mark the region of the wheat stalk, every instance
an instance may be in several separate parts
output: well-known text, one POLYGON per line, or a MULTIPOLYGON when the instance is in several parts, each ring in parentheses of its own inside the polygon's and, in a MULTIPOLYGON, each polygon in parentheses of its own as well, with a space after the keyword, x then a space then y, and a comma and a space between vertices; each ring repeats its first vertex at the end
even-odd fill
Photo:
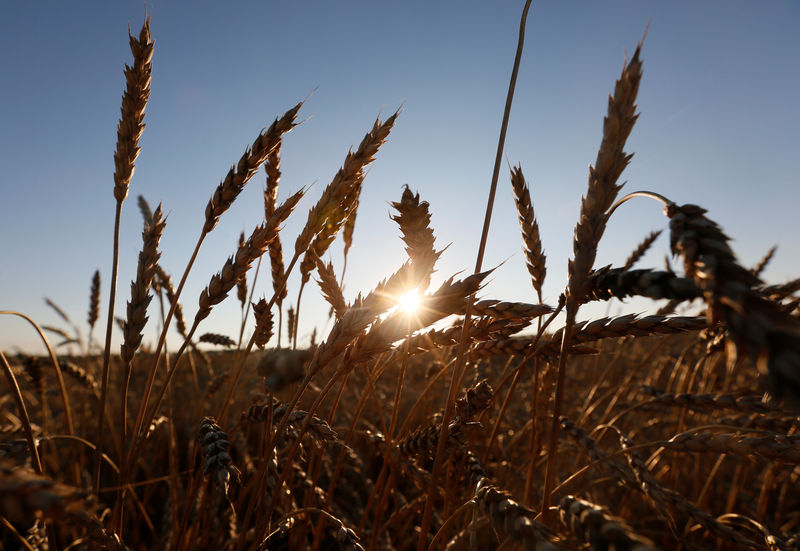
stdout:
MULTIPOLYGON (((616 83, 614 93, 608 100, 608 114, 604 121, 603 136, 594 166, 589 167, 588 193, 582 199, 580 217, 575 229, 573 244, 573 259, 568 262, 569 279, 566 295, 566 324, 568 328, 573 324, 581 301, 588 290, 590 272, 593 267, 599 242, 605 230, 608 218, 607 213, 611 208, 622 186, 617 184, 617 180, 633 156, 623 151, 626 141, 637 119, 635 102, 642 73, 642 63, 639 58, 642 43, 640 42, 616 83)), ((559 427, 563 397, 569 331, 567 329, 560 353, 553 407, 553 413, 549 439, 545 481, 541 508, 545 516, 549 516, 550 499, 555 475, 555 465, 558 453, 557 447, 559 427)))
POLYGON ((138 39, 129 34, 129 45, 134 58, 133 68, 127 65, 124 72, 127 84, 122 101, 121 116, 117 131, 117 144, 114 155, 114 195, 116 202, 111 280, 102 372, 101 395, 98 407, 98 423, 94 466, 93 489, 95 494, 99 493, 100 475, 100 460, 102 455, 105 411, 107 398, 111 347, 111 334, 113 323, 116 292, 119 248, 119 233, 122 205, 128 193, 129 184, 134 171, 135 162, 140 150, 138 143, 144 129, 144 112, 149 98, 154 44, 150 37, 149 17, 145 17, 138 39))

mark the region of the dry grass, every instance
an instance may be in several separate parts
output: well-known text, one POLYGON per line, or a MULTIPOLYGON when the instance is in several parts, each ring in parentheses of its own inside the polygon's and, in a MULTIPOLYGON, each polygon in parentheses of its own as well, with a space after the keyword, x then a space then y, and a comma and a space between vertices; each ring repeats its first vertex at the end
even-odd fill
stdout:
MULTIPOLYGON (((277 205, 281 150, 288 146, 302 103, 296 105, 265 130, 221 181, 207 206, 202 231, 177 287, 160 261, 159 238, 164 229, 163 213, 138 200, 145 221, 144 242, 128 308, 121 354, 112 356, 107 338, 103 358, 92 355, 91 333, 100 311, 100 272, 91 281, 86 348, 80 357, 0 357, 0 548, 7 549, 332 549, 626 549, 796 549, 800 540, 800 436, 800 334, 798 280, 768 287, 758 278, 774 250, 752 269, 740 266, 726 236, 701 207, 666 201, 672 251, 683 259, 684 274, 632 267, 659 236, 648 234, 622 267, 595 267, 596 252, 621 187, 617 182, 631 156, 622 150, 636 120, 635 99, 642 73, 641 43, 617 80, 576 229, 568 286, 557 305, 540 303, 545 259, 529 190, 519 167, 510 171, 527 265, 538 304, 478 296, 488 271, 448 278, 428 291, 437 262, 431 206, 407 187, 393 205, 408 258, 397 259, 398 270, 347 302, 332 262, 321 258, 340 231, 349 250, 366 169, 388 137, 398 115, 376 123, 321 194, 296 240, 292 258, 284 264, 281 225, 294 211, 305 189, 277 205), (191 326, 187 326, 180 294, 203 241, 263 163, 266 172, 265 217, 203 289, 191 326), (279 347, 253 354, 252 348, 279 344, 288 279, 296 267, 304 284, 316 270, 322 294, 332 307, 334 322, 325 339, 305 351, 279 347), (581 304, 632 296, 681 302, 702 298, 702 311, 686 316, 647 315, 577 320, 581 304), (193 341, 199 325, 235 287, 243 310, 239 338, 206 332, 193 341), (272 295, 254 301, 252 265, 269 257, 272 295), (420 307, 412 314, 396 308, 399 297, 414 288, 420 293, 420 307), (164 327, 156 343, 143 342, 144 331, 158 322, 164 327), (164 350, 168 330, 183 338, 178 351, 164 350), (159 319, 149 320, 151 296, 158 297, 159 319), (552 331, 549 324, 566 308, 566 323, 552 331), (230 348, 205 353, 197 343, 230 348)), ((115 190, 117 219, 132 176, 147 96, 153 44, 147 20, 138 38, 130 37, 135 66, 128 69, 116 164, 115 190)), ((79 329, 62 309, 47 299, 69 329, 44 328, 69 343, 83 344, 79 329)), ((287 307, 288 342, 295 342, 300 299, 287 307)), ((112 301, 116 282, 116 259, 110 285, 112 301)))

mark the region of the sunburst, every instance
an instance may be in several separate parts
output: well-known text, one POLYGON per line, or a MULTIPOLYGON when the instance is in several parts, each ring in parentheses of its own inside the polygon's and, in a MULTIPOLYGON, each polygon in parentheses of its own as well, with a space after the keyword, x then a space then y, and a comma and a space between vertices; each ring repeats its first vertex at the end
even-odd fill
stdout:
POLYGON ((408 314, 416 312, 420 304, 420 296, 417 289, 413 289, 398 298, 398 308, 408 314))

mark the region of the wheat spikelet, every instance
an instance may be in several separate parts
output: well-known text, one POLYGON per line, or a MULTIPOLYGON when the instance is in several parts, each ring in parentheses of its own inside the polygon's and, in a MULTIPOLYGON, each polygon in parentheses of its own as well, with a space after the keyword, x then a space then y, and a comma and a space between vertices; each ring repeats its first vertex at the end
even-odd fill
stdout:
POLYGON ((758 289, 760 293, 774 301, 781 300, 789 297, 800 290, 800 278, 798 278, 782 284, 759 287, 758 289))
MULTIPOLYGON (((361 186, 365 175, 364 171, 367 165, 374 161, 374 157, 387 138, 397 116, 397 112, 383 123, 378 119, 369 133, 364 137, 356 153, 349 152, 342 167, 323 193, 322 197, 309 215, 309 222, 311 221, 312 213, 325 199, 330 190, 328 198, 329 203, 320 210, 320 215, 325 217, 324 221, 316 227, 316 236, 310 246, 306 249, 300 267, 302 285, 307 282, 319 259, 324 255, 349 216, 356 208, 361 186)), ((308 223, 298 238, 295 250, 309 227, 308 223)))
POLYGON ((350 306, 342 317, 336 321, 327 338, 316 348, 308 369, 308 374, 310 378, 326 365, 336 358, 381 314, 396 304, 398 293, 403 289, 412 269, 410 263, 406 263, 390 277, 380 282, 372 292, 365 298, 358 296, 350 306))
POLYGON ((663 230, 661 230, 654 232, 650 232, 638 245, 631 253, 626 260, 623 266, 625 270, 630 270, 635 263, 649 250, 655 240, 659 237, 663 230))
POLYGON ((130 181, 134 171, 135 162, 140 152, 139 141, 145 127, 143 122, 147 103, 149 99, 154 45, 150 35, 149 17, 146 17, 138 38, 129 34, 129 43, 134 59, 134 66, 125 66, 126 90, 122 98, 121 116, 117 130, 117 144, 114 156, 115 171, 114 176, 114 196, 118 203, 122 203, 127 195, 130 181))
POLYGON ((198 338, 199 342, 212 344, 224 347, 231 347, 236 345, 236 342, 228 336, 216 333, 212 333, 208 332, 210 333, 205 333, 198 338))
POLYGON ((60 362, 60 364, 62 371, 79 381, 82 385, 96 395, 99 390, 99 386, 95 378, 86 369, 71 361, 67 360, 60 362))
POLYGON ((221 488, 226 496, 230 499, 230 487, 239 483, 240 472, 233 464, 229 453, 230 445, 227 434, 221 428, 212 417, 204 417, 201 422, 198 434, 199 442, 201 446, 204 459, 203 475, 214 477, 215 484, 221 488))
POLYGON ((280 224, 288 217, 303 194, 305 190, 300 190, 284 202, 264 224, 256 227, 243 246, 239 247, 235 255, 229 258, 220 272, 212 277, 208 285, 201 293, 199 301, 199 309, 195 318, 195 325, 209 315, 213 305, 217 304, 226 298, 228 293, 240 278, 244 276, 249 269, 253 261, 265 253, 268 244, 278 233, 280 224))
POLYGON ((252 303, 253 311, 257 327, 261 329, 255 334, 255 343, 262 351, 272 336, 273 327, 272 314, 268 307, 267 300, 263 298, 257 303, 252 303), (266 320, 263 316, 267 316, 266 320))
POLYGON ((776 434, 758 437, 754 436, 749 437, 739 434, 696 432, 689 431, 677 435, 665 442, 658 442, 661 446, 671 449, 694 452, 709 452, 742 455, 757 455, 768 459, 796 464, 800 462, 800 435, 782 435, 776 434))
POLYGON ((621 299, 631 296, 644 296, 655 300, 662 299, 668 299, 678 301, 691 300, 702 296, 702 291, 692 280, 679 277, 670 272, 645 269, 639 270, 630 270, 626 268, 613 268, 607 266, 591 272, 588 281, 583 301, 608 300, 613 297, 621 299))
MULTIPOLYGON (((433 329, 423 333, 417 333, 396 346, 396 350, 405 352, 407 348, 409 354, 416 354, 441 347, 447 347, 457 345, 463 329, 463 320, 443 330, 433 329)), ((520 325, 512 320, 496 320, 487 317, 478 319, 470 325, 467 344, 499 339, 503 339, 509 332, 517 332, 520 325)))
POLYGON ((594 263, 598 244, 604 232, 607 221, 606 213, 614 202, 622 186, 615 183, 632 158, 632 154, 626 154, 623 150, 626 141, 637 119, 635 100, 642 74, 642 63, 639 58, 641 47, 640 43, 616 84, 613 96, 608 99, 608 114, 604 121, 603 136, 594 167, 590 165, 588 191, 582 201, 580 218, 575 230, 573 246, 574 258, 569 263, 569 282, 567 296, 573 301, 579 301, 585 294, 589 274, 594 263))
POLYGON ((332 263, 324 264, 321 260, 317 260, 317 270, 320 276, 319 285, 324 297, 333 309, 337 319, 341 318, 347 309, 347 305, 335 275, 332 263))
POLYGON ((151 208, 148 202, 144 196, 140 194, 137 197, 137 203, 141 214, 143 218, 144 226, 146 227, 152 225, 153 221, 153 213, 151 208))
MULTIPOLYGON (((463 445, 466 429, 476 425, 474 419, 489 407, 495 393, 486 380, 481 380, 465 390, 455 403, 455 418, 448 424, 446 437, 448 444, 447 449, 452 449, 463 445)), ((402 457, 414 457, 418 459, 427 459, 433 457, 442 427, 441 421, 436 421, 427 426, 416 429, 399 441, 396 446, 402 457)))
POLYGON ((89 308, 87 320, 91 330, 94 326, 99 316, 100 290, 100 273, 98 269, 93 276, 90 291, 90 295, 89 308))
POLYGON ((218 222, 220 217, 230 206, 248 182, 266 160, 269 154, 281 141, 282 136, 296 126, 296 117, 303 103, 300 102, 278 119, 273 122, 268 129, 262 132, 245 152, 236 165, 232 166, 225 178, 221 181, 207 205, 205 212, 206 219, 203 230, 204 234, 212 231, 218 222))
MULTIPOLYGON (((570 335, 570 341, 574 343, 588 342, 604 338, 619 337, 630 335, 642 336, 679 333, 687 331, 698 330, 706 326, 705 320, 700 317, 692 317, 676 316, 672 317, 656 316, 647 316, 639 318, 634 314, 630 314, 611 318, 602 318, 592 321, 586 321, 575 324, 570 335)), ((555 345, 560 343, 564 329, 560 328, 549 340, 555 345)))
MULTIPOLYGON (((265 220, 271 217, 276 207, 279 183, 281 175, 280 166, 280 156, 282 141, 279 141, 277 145, 269 154, 265 163, 266 185, 264 192, 265 220)), ((276 302, 280 310, 283 299, 287 296, 287 288, 283 285, 284 275, 284 268, 283 255, 280 234, 268 244, 268 251, 270 259, 273 288, 277 295, 276 302)))
MULTIPOLYGON (((401 457, 417 458, 421 463, 432 458, 436 450, 440 433, 442 432, 442 426, 440 422, 435 422, 427 426, 418 428, 399 441, 396 445, 399 453, 401 457)), ((448 450, 463 445, 465 440, 464 431, 466 424, 455 419, 448 424, 446 435, 448 450)))
POLYGON ((147 321, 147 309, 152 298, 150 288, 155 275, 160 255, 158 244, 165 226, 165 221, 162 217, 160 204, 153 215, 153 224, 147 227, 142 233, 143 241, 143 247, 139 257, 136 280, 131 283, 131 299, 127 305, 127 318, 124 325, 124 341, 121 346, 120 353, 123 362, 129 365, 141 342, 143 336, 142 332, 147 321))
POLYGON ((47 306, 51 308, 63 321, 69 324, 72 324, 71 320, 67 314, 53 301, 50 298, 46 297, 44 299, 47 306))
POLYGON ((750 354, 762 374, 767 376, 770 388, 778 398, 785 397, 795 404, 800 404, 800 323, 785 313, 777 304, 766 299, 756 290, 761 282, 752 272, 740 266, 728 243, 729 239, 714 222, 705 216, 706 210, 695 205, 679 205, 668 203, 664 213, 670 218, 671 242, 672 252, 683 257, 685 273, 702 289, 707 307, 706 313, 710 324, 719 320, 725 321, 738 354, 750 354))
POLYGON ((529 189, 522 172, 521 166, 511 168, 511 180, 524 246, 523 250, 525 255, 527 269, 531 277, 532 284, 541 300, 541 290, 546 274, 546 257, 543 252, 538 224, 531 201, 529 189))
POLYGON ((409 187, 405 186, 400 202, 393 202, 392 206, 399 214, 391 217, 399 225, 402 233, 402 239, 406 244, 406 251, 414 267, 413 279, 408 284, 408 288, 417 288, 423 292, 429 287, 431 275, 434 271, 434 266, 442 251, 437 252, 434 247, 435 238, 430 223, 429 203, 425 201, 420 202, 420 196, 411 192, 409 187))
POLYGON ((477 485, 475 495, 481 510, 487 515, 496 530, 505 531, 512 540, 522 543, 526 551, 554 551, 555 547, 548 541, 549 532, 544 526, 535 520, 536 513, 518 502, 507 492, 495 486, 489 478, 482 478, 477 485))
POLYGON ((347 257, 353 241, 353 237, 358 208, 360 201, 361 186, 358 186, 353 193, 354 194, 351 211, 347 217, 342 230, 342 237, 344 245, 344 257, 346 262, 347 257))
MULTIPOLYGON (((241 304, 243 309, 247 302, 247 281, 246 276, 242 275, 236 283, 237 291, 237 297, 241 304)), ((241 231, 238 243, 239 248, 243 247, 245 243, 245 233, 241 231)))
MULTIPOLYGON (((573 325, 570 334, 570 353, 593 353, 594 349, 582 347, 582 344, 606 338, 623 337, 629 335, 643 336, 680 333, 697 330, 707 326, 704 318, 675 316, 669 317, 655 315, 638 318, 634 313, 614 318, 601 318, 597 320, 579 322, 573 325)), ((523 338, 500 339, 477 343, 472 347, 472 354, 478 357, 493 355, 510 355, 528 353, 536 355, 557 356, 562 339, 564 328, 562 327, 549 337, 540 339, 535 351, 531 352, 530 348, 537 338, 523 338)))
POLYGON ((766 268, 769 263, 772 259, 777 249, 777 246, 772 246, 767 252, 757 265, 752 268, 751 272, 754 276, 759 277, 763 272, 766 268))
POLYGON ((603 508, 591 502, 571 496, 565 496, 560 502, 559 507, 562 521, 577 536, 590 543, 593 549, 612 549, 622 551, 650 551, 655 549, 653 542, 635 533, 622 518, 612 516, 603 508))
POLYGON ((295 327, 295 312, 294 308, 290 306, 287 311, 287 332, 288 338, 290 342, 293 340, 293 336, 295 327))
MULTIPOLYGON (((547 305, 516 302, 509 302, 497 300, 481 300, 473 304, 472 310, 474 316, 485 316, 494 319, 517 320, 529 321, 552 312, 553 308, 547 305)), ((454 313, 465 315, 465 307, 454 313)))
POLYGON ((764 414, 780 413, 785 411, 777 405, 765 402, 758 396, 748 396, 728 394, 691 394, 685 393, 675 394, 667 393, 650 386, 642 386, 641 389, 659 403, 673 405, 692 409, 709 410, 727 409, 749 413, 754 412, 764 414))
MULTIPOLYGON (((277 400, 273 399, 271 403, 263 404, 254 404, 241 414, 242 421, 246 423, 262 423, 268 421, 271 417, 273 426, 281 423, 288 409, 288 405, 277 400)), ((315 415, 312 415, 309 427, 309 434, 319 441, 334 441, 338 440, 338 434, 330 427, 326 421, 315 415)), ((308 412, 300 410, 294 410, 289 413, 287 422, 287 426, 292 425, 296 427, 302 425, 309 416, 308 412)))
POLYGON ((468 297, 480 289, 482 281, 491 271, 476 273, 462 280, 453 282, 453 277, 444 282, 436 292, 421 298, 419 305, 412 316, 403 311, 396 311, 383 320, 377 321, 364 336, 360 338, 348 355, 348 361, 358 362, 369 359, 381 352, 388 350, 392 343, 401 339, 413 331, 427 326, 447 316, 464 307, 468 297))
MULTIPOLYGON (((299 255, 308 249, 315 236, 326 228, 328 223, 332 226, 320 240, 315 250, 318 257, 328 248, 323 248, 326 239, 335 234, 346 218, 343 208, 352 208, 355 197, 353 193, 354 188, 361 185, 364 177, 364 168, 373 161, 377 152, 388 136, 399 113, 397 112, 382 123, 378 118, 372 129, 364 138, 355 153, 349 152, 342 166, 329 184, 316 204, 309 212, 306 224, 295 242, 295 253, 299 255)), ((314 265, 309 266, 309 274, 314 265)))

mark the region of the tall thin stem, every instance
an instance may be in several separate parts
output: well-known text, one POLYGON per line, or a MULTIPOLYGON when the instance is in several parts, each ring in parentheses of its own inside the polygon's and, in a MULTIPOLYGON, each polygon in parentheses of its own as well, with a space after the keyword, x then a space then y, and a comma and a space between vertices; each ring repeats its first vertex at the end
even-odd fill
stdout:
POLYGON ((102 373, 101 392, 97 415, 98 422, 95 443, 96 447, 94 459, 93 482, 93 491, 96 495, 99 491, 100 477, 100 466, 103 448, 104 427, 103 423, 108 395, 109 369, 111 349, 111 340, 114 318, 117 280, 118 276, 119 243, 121 212, 123 201, 118 199, 116 203, 113 244, 112 272, 111 273, 107 321, 104 348, 102 373))
MULTIPOLYGON (((422 520, 420 536, 418 542, 418 551, 424 551, 427 547, 427 537, 430 530, 433 504, 436 493, 436 488, 444 460, 445 446, 447 439, 447 428, 451 419, 465 364, 465 345, 468 337, 474 298, 471 294, 466 310, 456 359, 443 418, 431 475, 431 479, 422 520)), ((526 0, 520 22, 518 43, 504 111, 490 190, 476 263, 475 274, 481 271, 492 213, 500 167, 510 112, 523 48, 526 22, 531 0, 526 0)))

